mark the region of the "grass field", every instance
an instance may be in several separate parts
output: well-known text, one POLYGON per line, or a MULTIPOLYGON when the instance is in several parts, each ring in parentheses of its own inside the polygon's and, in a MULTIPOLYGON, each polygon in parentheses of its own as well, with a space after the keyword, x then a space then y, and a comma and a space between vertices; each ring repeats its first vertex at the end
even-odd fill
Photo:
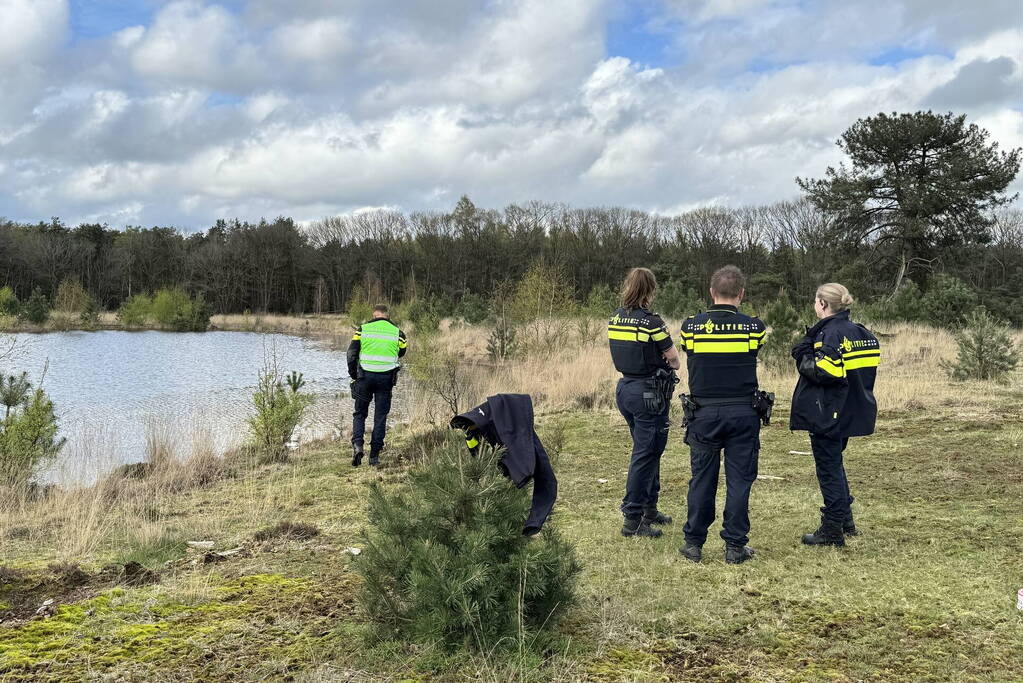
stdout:
MULTIPOLYGON (((355 600, 359 582, 348 547, 359 547, 369 481, 402 487, 405 468, 394 461, 418 432, 400 429, 390 449, 392 462, 381 471, 351 468, 339 443, 322 442, 298 451, 290 464, 205 463, 169 461, 149 480, 116 480, 46 501, 10 504, 0 516, 0 669, 5 680, 424 680, 747 680, 1006 681, 1023 679, 1023 612, 1016 611, 1015 591, 1023 586, 1023 391, 1018 373, 1009 386, 947 383, 934 364, 951 352, 946 334, 914 328, 891 330, 878 393, 882 408, 877 435, 852 442, 847 461, 861 534, 844 549, 801 548, 798 536, 815 527, 820 502, 811 462, 806 435, 788 432, 785 415, 792 378, 786 371, 766 372, 764 381, 783 397, 775 422, 762 436, 761 475, 751 499, 755 561, 736 567, 724 564, 712 531, 703 565, 692 565, 678 556, 689 460, 678 429, 674 430, 662 466, 662 509, 679 519, 660 540, 621 538, 619 509, 630 446, 624 421, 609 407, 606 351, 597 344, 568 358, 550 358, 493 369, 478 382, 481 395, 499 388, 540 393, 540 436, 563 444, 556 466, 562 490, 553 522, 576 546, 584 568, 578 602, 559 629, 557 647, 545 653, 443 653, 417 644, 366 641, 367 623, 355 600), (185 545, 206 540, 237 552, 222 558, 185 545), (285 527, 257 536, 283 521, 316 527, 285 527), (160 574, 124 570, 132 561, 160 574)), ((436 346, 465 344, 472 331, 452 330, 436 346)))

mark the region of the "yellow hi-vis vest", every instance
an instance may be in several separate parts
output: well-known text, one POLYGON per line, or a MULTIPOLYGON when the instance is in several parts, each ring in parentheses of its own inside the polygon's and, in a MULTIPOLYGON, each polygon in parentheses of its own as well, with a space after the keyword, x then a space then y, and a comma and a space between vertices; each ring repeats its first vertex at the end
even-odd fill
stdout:
POLYGON ((381 373, 390 371, 399 367, 400 330, 388 320, 377 320, 365 323, 360 328, 360 339, 359 362, 360 366, 364 371, 381 373))

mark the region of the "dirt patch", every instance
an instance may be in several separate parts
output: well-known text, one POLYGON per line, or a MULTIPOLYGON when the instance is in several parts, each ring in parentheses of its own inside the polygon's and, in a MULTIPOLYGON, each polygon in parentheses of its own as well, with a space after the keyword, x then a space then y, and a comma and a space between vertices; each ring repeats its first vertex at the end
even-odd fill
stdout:
POLYGON ((280 523, 275 526, 263 529, 254 534, 253 539, 257 542, 264 542, 276 539, 282 539, 303 540, 315 537, 320 533, 319 528, 312 524, 300 523, 286 521, 280 523))
POLYGON ((0 622, 5 625, 39 616, 51 616, 60 605, 77 602, 93 597, 103 591, 118 586, 139 586, 159 582, 159 575, 136 562, 109 565, 96 574, 90 574, 74 563, 52 564, 42 573, 32 573, 20 570, 0 567, 0 622))

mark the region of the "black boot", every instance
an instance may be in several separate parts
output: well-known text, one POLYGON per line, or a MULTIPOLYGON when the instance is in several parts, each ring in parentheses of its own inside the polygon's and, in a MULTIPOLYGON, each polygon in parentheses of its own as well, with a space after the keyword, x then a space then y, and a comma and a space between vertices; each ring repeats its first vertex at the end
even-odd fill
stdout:
POLYGON ((644 513, 643 518, 648 524, 668 525, 673 523, 673 518, 659 511, 655 510, 652 513, 648 512, 644 513))
POLYGON ((628 537, 638 536, 640 537, 657 538, 662 535, 662 531, 651 527, 648 521, 641 517, 626 518, 623 526, 621 530, 622 535, 628 537))
POLYGON ((843 524, 843 532, 845 536, 856 536, 860 534, 855 524, 851 512, 843 524))
POLYGON ((726 544, 725 551, 725 562, 729 564, 740 564, 753 558, 755 553, 751 547, 726 544))
POLYGON ((688 542, 686 542, 685 546, 679 550, 680 554, 691 562, 698 563, 702 562, 702 547, 698 545, 688 542))
POLYGON ((364 455, 364 447, 362 443, 353 442, 352 445, 353 452, 352 465, 357 468, 361 463, 364 455))
POLYGON ((802 540, 802 544, 813 546, 830 546, 841 547, 845 545, 845 540, 842 525, 822 520, 821 526, 814 532, 803 535, 802 540))
POLYGON ((369 465, 373 467, 380 467, 380 458, 379 460, 380 451, 372 448, 369 457, 369 465))

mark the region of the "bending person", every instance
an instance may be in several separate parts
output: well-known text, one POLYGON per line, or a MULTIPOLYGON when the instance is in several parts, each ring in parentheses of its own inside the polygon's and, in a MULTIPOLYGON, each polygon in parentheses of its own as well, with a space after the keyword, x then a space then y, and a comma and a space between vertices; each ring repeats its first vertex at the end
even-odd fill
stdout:
POLYGON ((852 497, 843 461, 849 438, 873 434, 877 413, 877 406, 873 393, 880 356, 878 339, 863 326, 851 321, 849 307, 855 302, 847 288, 837 282, 820 285, 815 295, 814 308, 819 321, 791 351, 800 375, 792 399, 790 429, 809 432, 817 476, 824 502, 820 527, 802 537, 804 545, 845 546, 845 535, 857 534, 851 511, 852 497))

